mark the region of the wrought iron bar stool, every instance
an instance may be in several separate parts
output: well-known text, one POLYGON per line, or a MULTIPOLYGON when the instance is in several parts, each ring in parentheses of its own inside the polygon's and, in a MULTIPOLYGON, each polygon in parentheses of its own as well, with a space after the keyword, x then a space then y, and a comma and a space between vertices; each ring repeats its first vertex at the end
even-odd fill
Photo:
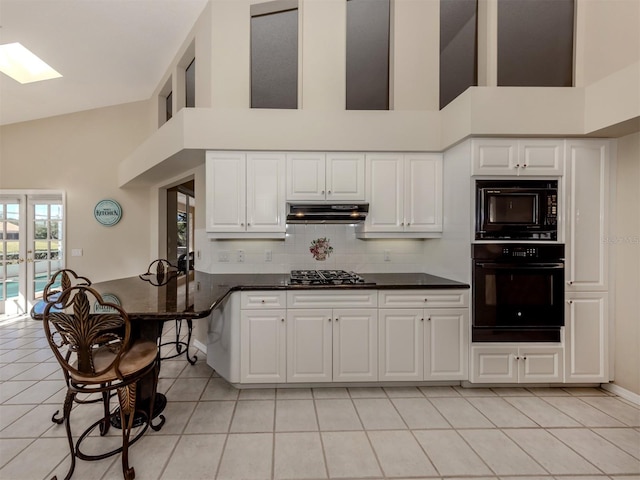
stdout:
MULTIPOLYGON (((61 269, 54 273, 44 288, 42 300, 36 303, 31 310, 30 314, 33 319, 41 320, 45 308, 47 304, 52 302, 55 304, 50 308, 50 312, 59 311, 57 302, 61 292, 75 285, 82 285, 91 286, 91 281, 86 277, 80 276, 74 271, 70 269, 61 269)), ((75 398, 76 403, 94 403, 104 401, 102 398, 83 399, 75 398)), ((55 424, 62 424, 65 417, 56 417, 61 410, 56 410, 51 419, 55 424)), ((69 386, 69 378, 66 372, 63 370, 66 385, 69 386)), ((71 352, 66 352, 69 357, 71 352)))
MULTIPOLYGON (((161 340, 159 345, 161 360, 166 360, 174 358, 184 354, 188 362, 193 366, 197 361, 197 355, 189 356, 189 349, 192 337, 193 323, 191 319, 185 319, 177 318, 175 321, 175 339, 164 341, 161 340), (175 353, 162 356, 162 347, 171 347, 175 348, 175 353), (187 323, 187 336, 186 340, 181 339, 183 322, 187 323)), ((145 280, 156 286, 163 286, 169 283, 173 279, 177 278, 181 272, 179 268, 173 265, 167 259, 157 259, 152 262, 147 269, 146 273, 139 275, 141 279, 145 280)))
POLYGON ((153 340, 132 340, 130 320, 126 312, 118 305, 104 301, 98 292, 85 285, 77 285, 63 290, 55 303, 49 302, 44 309, 42 321, 48 342, 68 381, 63 414, 64 422, 71 455, 71 464, 65 480, 70 479, 75 469, 76 458, 90 461, 103 459, 121 452, 123 477, 127 480, 135 479, 135 469, 128 464, 128 447, 139 439, 149 426, 159 430, 164 420, 155 428, 150 421, 155 397, 151 396, 149 410, 145 412, 136 406, 138 381, 147 375, 153 375, 153 392, 157 386, 156 366, 158 359, 158 346, 153 340), (104 415, 85 430, 74 444, 70 422, 71 409, 77 394, 101 394, 104 400, 104 415), (105 453, 90 455, 81 450, 82 443, 98 426, 101 437, 108 432, 112 418, 119 415, 122 432, 122 445, 105 453), (117 413, 110 412, 108 398, 113 390, 117 393, 119 408, 117 413), (143 425, 133 438, 131 438, 134 416, 145 418, 143 425), (102 313, 91 313, 96 310, 102 313))

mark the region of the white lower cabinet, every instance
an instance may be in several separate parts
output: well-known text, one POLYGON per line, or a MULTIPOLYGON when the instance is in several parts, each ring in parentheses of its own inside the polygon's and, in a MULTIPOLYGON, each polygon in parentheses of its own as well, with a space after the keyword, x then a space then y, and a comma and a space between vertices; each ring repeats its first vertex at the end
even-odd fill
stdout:
POLYGON ((284 292, 241 292, 240 309, 240 383, 281 383, 286 382, 286 297, 284 292))
POLYGON ((472 361, 471 382, 476 383, 552 383, 563 382, 563 348, 559 346, 546 346, 534 345, 530 346, 490 345, 476 346, 471 347, 472 361))
POLYGON ((469 313, 467 308, 450 308, 445 309, 431 309, 425 310, 424 350, 424 380, 434 381, 441 380, 464 380, 468 378, 467 366, 468 362, 469 338, 469 313))
POLYGON ((388 290, 382 291, 359 289, 337 291, 327 290, 247 291, 239 293, 240 353, 239 381, 245 384, 272 383, 370 382, 385 381, 439 381, 466 380, 468 375, 469 323, 468 290, 388 290), (424 309, 425 302, 434 306, 424 309))
POLYGON ((286 337, 285 310, 266 310, 242 310, 241 315, 241 366, 240 371, 242 383, 281 383, 286 381, 286 337))
POLYGON ((379 309, 379 350, 380 354, 379 377, 380 381, 395 380, 418 381, 423 380, 424 370, 423 309, 379 309))
POLYGON ((468 378, 469 318, 467 290, 387 290, 379 292, 379 377, 381 381, 464 380, 468 378), (431 305, 438 308, 410 308, 431 305))
POLYGON ((287 382, 345 382, 378 381, 377 367, 378 363, 377 336, 378 313, 376 292, 371 290, 325 291, 288 291, 287 301, 287 382))
POLYGON ((380 354, 379 373, 380 380, 396 381, 401 380, 412 381, 455 380, 467 378, 468 326, 468 309, 462 308, 446 309, 379 309, 379 350, 380 354))
POLYGON ((377 351, 377 309, 292 309, 287 312, 287 382, 293 382, 374 381, 378 380, 377 369, 378 358, 377 351))
POLYGON ((572 292, 567 294, 567 305, 565 317, 565 338, 566 352, 565 379, 566 383, 595 382, 608 382, 608 349, 607 328, 608 296, 607 292, 572 292))

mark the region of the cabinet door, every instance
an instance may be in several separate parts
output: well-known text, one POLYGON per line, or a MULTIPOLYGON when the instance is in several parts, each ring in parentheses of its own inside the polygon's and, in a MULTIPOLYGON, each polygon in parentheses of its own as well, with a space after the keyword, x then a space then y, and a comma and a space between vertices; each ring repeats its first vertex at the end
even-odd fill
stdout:
POLYGON ((333 381, 378 381, 378 352, 377 309, 334 309, 333 314, 333 381))
POLYGON ((564 154, 563 147, 565 143, 561 140, 529 139, 518 141, 518 158, 516 163, 519 175, 563 175, 564 167, 564 154))
POLYGON ((519 349, 518 357, 519 381, 523 383, 554 382, 562 382, 564 377, 563 354, 563 349, 560 347, 551 347, 547 348, 541 347, 536 347, 526 348, 524 347, 519 349))
POLYGON ((518 349, 506 347, 472 347, 472 360, 471 381, 475 383, 517 383, 518 379, 518 349))
POLYGON ((233 152, 220 153, 216 152, 207 152, 206 157, 206 227, 208 232, 242 232, 246 230, 245 224, 246 220, 246 165, 245 154, 233 152))
POLYGON ((608 231, 607 220, 608 216, 607 205, 609 180, 608 175, 608 142, 583 140, 567 141, 567 173, 568 179, 566 203, 567 207, 566 224, 566 273, 567 289, 571 291, 580 290, 602 291, 608 289, 607 274, 607 254, 605 238, 608 231))
POLYGON ((608 350, 607 329, 608 295, 602 292, 576 292, 567 294, 567 308, 565 318, 565 365, 566 363, 565 378, 566 383, 579 382, 608 382, 608 350))
POLYGON ((241 341, 241 355, 240 364, 241 382, 252 383, 278 383, 286 381, 286 343, 285 310, 242 310, 241 315, 241 324, 240 329, 241 341))
POLYGON ((365 198, 365 163, 364 154, 354 153, 326 153, 326 199, 338 201, 363 201, 365 198))
POLYGON ((468 378, 467 370, 469 342, 468 333, 469 326, 468 321, 469 316, 468 309, 428 309, 424 311, 425 325, 424 380, 462 380, 468 378))
POLYGON ((423 381, 424 363, 424 339, 423 334, 424 312, 420 309, 402 309, 394 310, 380 309, 378 313, 379 317, 379 381, 394 380, 423 381))
POLYGON ((330 382, 332 378, 332 309, 297 309, 287 311, 287 382, 330 382))
POLYGON ((400 154, 371 154, 366 156, 366 185, 367 199, 370 205, 370 211, 365 222, 364 229, 369 232, 396 232, 404 230, 404 198, 403 191, 404 175, 403 171, 404 157, 400 154))
POLYGON ((285 159, 284 154, 264 153, 249 153, 247 157, 247 204, 246 223, 248 232, 285 232, 286 210, 284 191, 285 177, 285 159))
POLYGON ((474 139, 472 142, 472 175, 518 175, 518 170, 517 163, 518 145, 516 140, 506 139, 474 139))
POLYGON ((443 196, 442 187, 443 178, 442 171, 442 156, 438 154, 405 155, 404 172, 404 222, 406 231, 427 232, 442 232, 442 200, 443 196))
POLYGON ((325 153, 292 153, 286 155, 286 172, 287 186, 286 199, 289 201, 321 201, 325 200, 325 153))

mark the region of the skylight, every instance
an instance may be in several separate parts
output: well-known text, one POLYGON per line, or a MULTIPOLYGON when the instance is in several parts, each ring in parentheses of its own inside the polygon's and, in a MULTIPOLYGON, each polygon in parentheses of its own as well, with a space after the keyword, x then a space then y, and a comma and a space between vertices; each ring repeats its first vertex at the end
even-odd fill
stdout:
POLYGON ((0 71, 22 84, 62 77, 63 76, 21 44, 16 42, 14 43, 0 45, 0 71))

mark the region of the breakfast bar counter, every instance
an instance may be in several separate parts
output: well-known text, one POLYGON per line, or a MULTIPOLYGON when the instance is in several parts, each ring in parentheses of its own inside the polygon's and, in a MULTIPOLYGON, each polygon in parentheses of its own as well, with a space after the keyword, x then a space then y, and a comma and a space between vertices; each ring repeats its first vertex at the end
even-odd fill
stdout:
POLYGON ((267 290, 333 289, 337 290, 356 289, 470 289, 468 284, 424 273, 379 273, 361 274, 364 282, 359 284, 295 285, 291 284, 289 274, 215 274, 193 271, 186 275, 173 278, 159 285, 136 276, 96 283, 92 286, 103 295, 108 295, 110 300, 120 304, 134 319, 152 318, 155 320, 181 318, 201 318, 209 316, 216 307, 232 293, 236 291, 267 290))

